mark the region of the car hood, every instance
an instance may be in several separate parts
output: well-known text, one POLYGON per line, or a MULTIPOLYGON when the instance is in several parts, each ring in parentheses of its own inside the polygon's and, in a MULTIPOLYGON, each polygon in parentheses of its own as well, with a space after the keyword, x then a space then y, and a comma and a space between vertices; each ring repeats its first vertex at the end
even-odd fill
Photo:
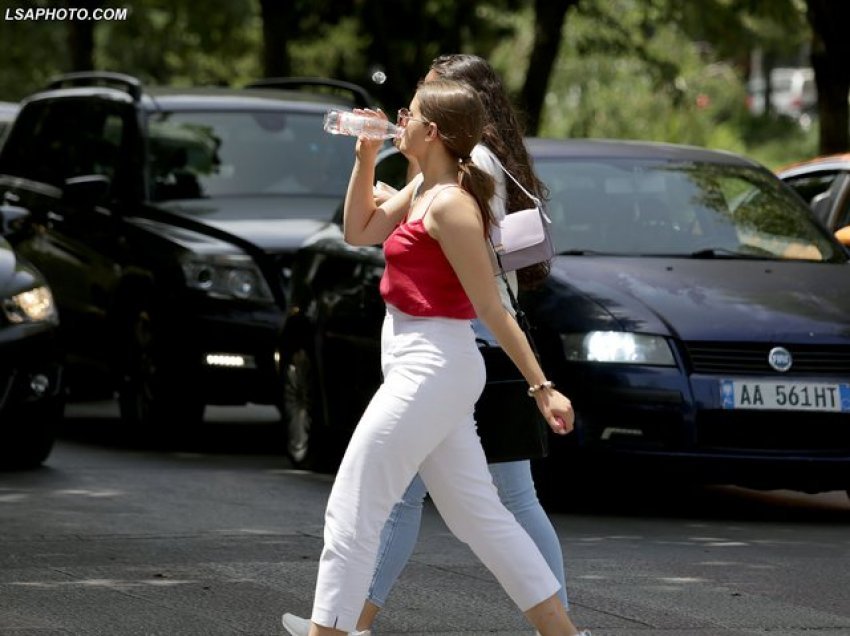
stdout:
MULTIPOLYGON (((585 257, 556 257, 549 286, 555 290, 547 302, 563 303, 558 314, 569 314, 572 305, 585 308, 582 313, 597 325, 583 325, 587 329, 610 328, 670 335, 688 341, 711 340, 788 341, 804 342, 815 339, 847 343, 850 338, 850 265, 791 261, 712 260, 657 258, 607 258, 585 257), (595 315, 586 310, 591 306, 595 315)), ((565 320, 560 330, 574 329, 578 326, 575 320, 565 320)))
MULTIPOLYGON (((213 199, 185 200, 162 203, 158 207, 163 210, 212 227, 247 241, 268 252, 290 251, 299 247, 308 236, 327 224, 341 203, 340 197, 277 197, 226 197, 213 199)), ((185 239, 186 229, 175 229, 175 233, 185 239)))

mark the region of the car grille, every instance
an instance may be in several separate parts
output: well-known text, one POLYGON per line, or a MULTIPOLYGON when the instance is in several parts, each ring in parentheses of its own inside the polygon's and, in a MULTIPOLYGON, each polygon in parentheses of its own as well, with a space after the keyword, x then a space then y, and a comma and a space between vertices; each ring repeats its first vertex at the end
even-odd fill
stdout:
MULTIPOLYGON (((707 374, 748 374, 777 373, 768 363, 768 353, 775 345, 765 344, 717 343, 709 342, 691 342, 685 344, 687 355, 692 372, 707 374)), ((850 347, 836 346, 832 347, 797 345, 783 345, 793 356, 793 365, 790 370, 794 373, 813 373, 833 375, 850 375, 850 347)))
POLYGON ((800 453, 827 455, 847 455, 850 451, 850 427, 847 422, 847 415, 839 413, 822 413, 814 414, 802 412, 793 413, 763 412, 750 411, 746 412, 710 411, 697 414, 697 434, 698 446, 705 451, 713 449, 772 452, 792 451, 800 453))

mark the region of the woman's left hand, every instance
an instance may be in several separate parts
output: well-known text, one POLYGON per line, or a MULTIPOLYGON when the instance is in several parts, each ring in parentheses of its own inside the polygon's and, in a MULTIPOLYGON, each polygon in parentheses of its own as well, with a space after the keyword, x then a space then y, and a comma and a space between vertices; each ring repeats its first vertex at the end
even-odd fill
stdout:
POLYGON ((556 434, 565 435, 572 431, 574 427, 575 415, 570 400, 558 391, 553 389, 547 389, 536 392, 534 398, 540 411, 543 415, 550 427, 556 434))

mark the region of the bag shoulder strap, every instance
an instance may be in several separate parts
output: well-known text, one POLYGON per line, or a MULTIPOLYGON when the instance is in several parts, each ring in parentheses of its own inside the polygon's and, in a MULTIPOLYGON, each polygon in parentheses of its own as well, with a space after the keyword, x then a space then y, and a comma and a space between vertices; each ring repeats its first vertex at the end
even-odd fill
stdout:
POLYGON ((524 187, 504 166, 494 155, 494 159, 501 169, 517 186, 526 196, 534 202, 536 206, 541 207, 541 202, 539 198, 535 196, 524 187))
POLYGON ((539 198, 535 196, 522 186, 522 184, 494 157, 500 168, 534 204, 547 224, 551 224, 551 220, 548 215, 547 215, 542 202, 539 198))
POLYGON ((491 239, 490 244, 496 259, 499 269, 499 273, 506 287, 510 301, 515 313, 515 318, 520 327, 525 334, 533 353, 538 361, 538 363, 542 363, 540 355, 533 338, 531 325, 526 314, 520 305, 516 296, 511 287, 508 280, 506 271, 502 265, 500 257, 493 244, 491 239))
POLYGON ((502 276, 508 289, 508 293, 515 312, 515 317, 517 322, 524 333, 532 351, 539 364, 543 364, 541 358, 533 337, 531 325, 527 315, 520 305, 514 293, 507 282, 507 278, 502 268, 502 276))

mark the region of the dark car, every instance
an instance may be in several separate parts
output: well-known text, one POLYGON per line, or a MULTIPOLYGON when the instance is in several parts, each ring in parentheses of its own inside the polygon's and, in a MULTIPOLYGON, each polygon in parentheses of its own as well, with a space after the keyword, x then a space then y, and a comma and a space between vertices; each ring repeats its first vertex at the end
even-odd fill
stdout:
POLYGON ((778 176, 795 190, 812 208, 819 221, 836 234, 840 241, 846 245, 850 245, 850 153, 818 157, 783 168, 777 172, 778 176))
MULTIPOLYGON (((711 481, 812 490, 846 488, 850 485, 850 269, 847 254, 796 195, 765 168, 737 155, 674 145, 630 142, 531 139, 527 142, 537 171, 550 189, 549 213, 557 254, 545 286, 522 295, 548 375, 573 401, 578 415, 574 434, 554 440, 547 468, 563 479, 574 458, 591 461, 595 471, 628 479, 633 470, 679 468, 711 481)), ((337 225, 328 225, 299 253, 294 270, 292 319, 289 324, 285 400, 292 417, 290 451, 298 458, 339 449, 379 381, 379 331, 384 308, 376 286, 384 267, 380 249, 347 247, 337 225)), ((396 186, 404 177, 405 159, 391 152, 377 168, 377 178, 396 186)))
MULTIPOLYGON (((0 232, 0 468, 25 468, 39 465, 49 456, 64 406, 61 357, 57 339, 58 317, 49 287, 40 272, 16 253, 0 232)), ((13 209, 0 205, 0 231, 4 226, 13 209)))
POLYGON ((55 293, 68 360, 68 383, 73 396, 117 390, 123 419, 129 423, 189 425, 200 420, 206 404, 280 403, 279 352, 285 315, 292 254, 302 241, 331 218, 345 191, 353 159, 353 139, 325 134, 321 124, 327 109, 372 105, 366 90, 335 80, 284 78, 246 89, 148 89, 133 77, 112 73, 80 73, 58 77, 44 90, 25 99, 0 154, 0 195, 30 212, 13 239, 16 249, 43 272, 55 293))

